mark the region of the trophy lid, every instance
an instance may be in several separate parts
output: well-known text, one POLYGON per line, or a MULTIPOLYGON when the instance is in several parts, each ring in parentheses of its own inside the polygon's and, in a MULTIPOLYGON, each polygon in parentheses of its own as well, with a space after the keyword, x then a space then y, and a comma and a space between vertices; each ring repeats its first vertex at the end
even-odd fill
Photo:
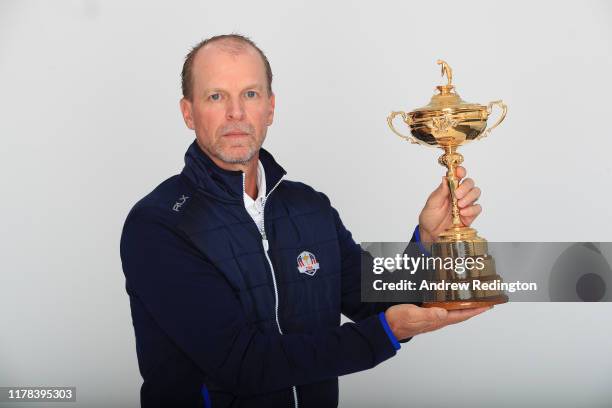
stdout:
POLYGON ((491 102, 487 105, 475 104, 463 101, 455 91, 452 82, 452 71, 449 65, 444 61, 438 59, 437 64, 442 65, 442 76, 446 75, 448 80, 447 84, 436 86, 439 93, 433 96, 428 105, 409 112, 397 111, 391 113, 387 120, 389 126, 394 133, 406 140, 427 146, 446 148, 459 146, 486 136, 505 119, 507 108, 501 100, 491 102), (397 115, 401 115, 405 124, 410 128, 411 136, 404 135, 395 129, 392 122, 397 115), (494 106, 501 108, 501 114, 495 123, 487 129, 487 122, 494 106))
POLYGON ((442 66, 441 67, 442 76, 446 75, 448 84, 435 86, 439 93, 433 96, 427 105, 412 111, 412 113, 425 112, 433 112, 453 110, 479 110, 483 108, 482 105, 469 103, 461 99, 461 97, 456 93, 452 84, 452 70, 448 64, 442 60, 437 60, 437 64, 442 66))

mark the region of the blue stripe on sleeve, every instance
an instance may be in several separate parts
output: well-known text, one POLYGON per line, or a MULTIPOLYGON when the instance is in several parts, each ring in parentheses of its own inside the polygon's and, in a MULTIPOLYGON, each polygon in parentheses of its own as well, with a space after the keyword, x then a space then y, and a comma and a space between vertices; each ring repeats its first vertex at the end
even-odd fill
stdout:
POLYGON ((203 397, 204 401, 204 408, 211 408, 212 406, 212 404, 210 398, 209 392, 205 384, 202 384, 201 393, 203 397))
POLYGON ((380 321, 393 346, 395 350, 399 350, 401 348, 401 344, 400 344, 390 328, 386 319, 385 314, 384 312, 380 312, 378 315, 380 321))
POLYGON ((422 244, 419 231, 419 225, 417 225, 414 232, 414 235, 419 248, 423 253, 423 254, 427 256, 431 256, 431 252, 430 254, 429 251, 426 250, 422 244))

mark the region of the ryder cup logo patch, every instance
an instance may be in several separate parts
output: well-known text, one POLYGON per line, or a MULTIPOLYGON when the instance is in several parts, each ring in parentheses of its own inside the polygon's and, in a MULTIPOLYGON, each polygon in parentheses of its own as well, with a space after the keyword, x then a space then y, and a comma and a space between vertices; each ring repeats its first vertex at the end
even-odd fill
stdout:
POLYGON ((303 251, 297 258, 297 268, 300 273, 304 273, 310 276, 314 275, 320 267, 320 266, 316 258, 312 253, 307 251, 303 251))

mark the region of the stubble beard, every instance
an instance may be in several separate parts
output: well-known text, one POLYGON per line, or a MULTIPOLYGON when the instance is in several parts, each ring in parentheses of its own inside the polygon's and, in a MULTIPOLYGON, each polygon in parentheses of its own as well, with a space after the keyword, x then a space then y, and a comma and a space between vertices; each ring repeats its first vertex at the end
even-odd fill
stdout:
POLYGON ((240 154, 232 154, 228 152, 222 147, 217 144, 213 145, 212 154, 220 160, 226 163, 231 164, 246 164, 254 157, 256 153, 259 149, 256 145, 254 140, 250 140, 247 147, 247 152, 240 154))
POLYGON ((255 129, 249 127, 249 138, 241 142, 241 151, 246 147, 246 152, 236 153, 232 153, 232 146, 235 142, 226 139, 222 136, 214 143, 208 149, 212 155, 223 162, 230 164, 240 164, 245 165, 249 163, 258 152, 266 137, 267 129, 263 129, 263 133, 260 138, 255 135, 255 129))

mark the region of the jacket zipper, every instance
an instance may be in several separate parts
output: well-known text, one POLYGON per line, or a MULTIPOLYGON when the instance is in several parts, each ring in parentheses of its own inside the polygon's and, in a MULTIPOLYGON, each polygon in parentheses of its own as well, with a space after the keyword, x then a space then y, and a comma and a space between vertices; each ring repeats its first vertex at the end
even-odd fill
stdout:
MULTIPOLYGON (((273 282, 275 301, 275 317, 278 330, 281 335, 284 335, 280 325, 278 309, 279 307, 278 292, 274 268, 268 253, 269 245, 265 231, 265 205, 268 198, 271 194, 282 181, 284 177, 281 177, 277 183, 273 187, 266 195, 263 199, 262 206, 262 224, 260 229, 258 225, 258 228, 262 237, 262 244, 264 249, 264 253, 270 268, 273 282)), ((292 387, 295 408, 299 408, 296 385, 292 387)), ((243 193, 244 195, 246 190, 245 185, 245 172, 242 173, 243 189, 243 193)))

